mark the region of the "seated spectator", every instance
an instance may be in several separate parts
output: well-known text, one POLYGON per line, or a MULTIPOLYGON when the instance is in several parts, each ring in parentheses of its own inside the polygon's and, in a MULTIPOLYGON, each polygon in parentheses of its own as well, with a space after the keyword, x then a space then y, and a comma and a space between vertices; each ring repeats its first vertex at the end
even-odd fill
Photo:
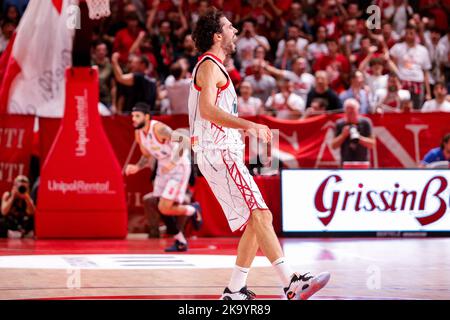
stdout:
POLYGON ((253 90, 254 96, 260 99, 264 104, 267 99, 272 93, 276 88, 276 80, 272 76, 268 75, 263 72, 263 67, 259 61, 254 61, 253 68, 253 74, 244 78, 244 80, 249 82, 251 85, 253 90))
POLYGON ((313 71, 325 70, 328 74, 330 81, 330 86, 335 92, 339 93, 345 90, 345 85, 349 75, 350 71, 350 64, 346 56, 338 52, 338 46, 337 41, 333 38, 329 38, 327 41, 327 45, 329 53, 328 55, 320 57, 313 66, 313 71))
POLYGON ((247 81, 243 81, 239 88, 240 93, 238 97, 238 112, 239 116, 255 116, 264 113, 262 101, 259 98, 252 96, 253 92, 251 84, 247 81))
POLYGON ((372 110, 373 113, 398 112, 401 110, 401 105, 402 101, 407 101, 411 100, 411 96, 409 91, 401 89, 401 85, 400 81, 398 77, 395 73, 391 73, 388 78, 387 89, 382 88, 377 90, 375 93, 374 104, 372 110))
POLYGON ((150 105, 152 114, 156 113, 157 86, 155 81, 146 75, 149 64, 148 59, 144 56, 130 56, 130 73, 124 74, 119 64, 119 60, 120 54, 116 52, 112 56, 112 65, 116 81, 123 86, 118 88, 124 92, 118 93, 116 108, 119 114, 129 114, 134 106, 139 102, 142 102, 150 105))
POLYGON ((15 29, 16 29, 17 23, 11 20, 5 19, 7 20, 5 20, 1 22, 0 43, 0 55, 5 50, 8 45, 9 41, 14 33, 15 29))
POLYGON ((435 99, 430 100, 425 102, 421 110, 423 112, 450 112, 450 102, 446 99, 447 95, 447 89, 444 82, 439 82, 437 83, 436 83, 433 90, 435 98, 435 99))
POLYGON ((368 92, 364 85, 364 78, 362 72, 356 71, 351 74, 350 80, 350 87, 339 95, 342 103, 344 104, 347 99, 352 98, 356 99, 360 104, 360 113, 365 114, 369 113, 369 103, 368 92))
POLYGON ((34 220, 35 206, 33 201, 30 196, 30 184, 28 178, 22 175, 20 175, 15 178, 11 191, 3 194, 1 203, 0 226, 0 238, 10 237, 11 238, 21 238, 34 235, 34 220))
POLYGON ((360 105, 358 101, 354 99, 348 99, 344 104, 345 117, 337 121, 335 137, 332 142, 331 147, 334 149, 340 148, 341 162, 364 162, 369 161, 369 149, 374 148, 376 142, 373 133, 373 126, 370 119, 359 115, 359 111, 360 105))
POLYGON ((280 92, 273 94, 268 99, 265 105, 268 110, 272 111, 277 118, 284 119, 299 119, 302 115, 305 110, 305 103, 303 99, 299 96, 294 93, 294 85, 292 81, 286 80, 280 80, 278 84, 280 92))
POLYGON ((430 150, 425 156, 423 160, 421 162, 419 166, 423 168, 428 166, 433 163, 438 162, 444 161, 448 161, 450 166, 450 133, 446 133, 442 139, 440 147, 435 148, 430 150))
POLYGON ((307 118, 319 115, 321 115, 325 114, 328 107, 328 103, 327 100, 320 98, 314 98, 312 102, 310 108, 306 109, 305 114, 304 112, 303 118, 307 118))
POLYGON ((342 110, 342 104, 339 98, 335 92, 329 87, 328 82, 328 74, 324 71, 317 71, 315 75, 315 86, 308 92, 307 99, 306 108, 310 108, 312 101, 316 98, 322 98, 327 101, 327 111, 336 110, 342 110))
POLYGON ((122 65, 126 65, 128 61, 128 57, 130 52, 131 47, 138 37, 141 30, 139 26, 139 22, 138 17, 136 12, 131 12, 125 17, 126 21, 127 27, 118 31, 115 37, 113 47, 113 52, 118 52, 120 56, 119 57, 119 63, 122 65))
MULTIPOLYGON (((188 114, 188 102, 191 80, 188 76, 188 67, 187 61, 183 60, 179 60, 171 66, 170 71, 170 76, 166 79, 165 83, 165 87, 167 92, 167 98, 168 106, 167 114, 188 114)), ((163 106, 160 108, 164 109, 163 106)))
POLYGON ((306 101, 308 93, 314 85, 315 81, 314 76, 306 72, 307 66, 306 58, 300 57, 293 62, 292 71, 288 70, 282 70, 271 66, 266 62, 262 62, 263 68, 271 74, 279 78, 283 78, 292 81, 294 84, 294 93, 302 97, 303 100, 306 101))
POLYGON ((429 79, 429 71, 431 68, 431 64, 428 51, 423 45, 416 43, 416 28, 410 24, 405 31, 405 41, 394 45, 390 50, 390 54, 394 62, 397 66, 399 70, 399 76, 402 81, 403 88, 410 91, 415 110, 422 107, 424 99, 429 100, 431 99, 431 95, 429 79))

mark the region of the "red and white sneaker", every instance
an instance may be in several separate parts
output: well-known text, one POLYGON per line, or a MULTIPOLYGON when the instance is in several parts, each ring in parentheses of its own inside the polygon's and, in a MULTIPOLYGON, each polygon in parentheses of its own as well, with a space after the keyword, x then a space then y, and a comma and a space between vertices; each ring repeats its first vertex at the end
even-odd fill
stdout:
POLYGON ((308 273, 302 275, 294 273, 291 279, 290 283, 288 287, 284 288, 284 291, 288 300, 306 300, 314 294, 325 286, 328 282, 330 278, 330 272, 323 272, 316 276, 309 275, 308 273))

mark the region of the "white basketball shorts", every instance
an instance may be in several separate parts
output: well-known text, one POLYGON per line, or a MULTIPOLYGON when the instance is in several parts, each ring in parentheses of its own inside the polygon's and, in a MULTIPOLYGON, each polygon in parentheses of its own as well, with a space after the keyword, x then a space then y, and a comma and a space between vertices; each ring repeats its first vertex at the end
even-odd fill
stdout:
POLYGON ((197 152, 197 163, 201 173, 205 178, 221 206, 228 221, 230 227, 233 232, 239 229, 243 229, 246 225, 252 211, 256 209, 269 209, 264 201, 259 189, 244 163, 243 154, 243 150, 223 149, 205 149, 197 152))

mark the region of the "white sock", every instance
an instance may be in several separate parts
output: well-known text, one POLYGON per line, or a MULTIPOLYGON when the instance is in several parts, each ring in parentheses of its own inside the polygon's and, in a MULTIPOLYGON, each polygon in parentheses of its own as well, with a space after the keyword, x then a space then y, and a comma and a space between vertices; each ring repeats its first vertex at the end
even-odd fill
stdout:
POLYGON ((250 269, 248 268, 244 268, 237 265, 235 265, 232 274, 228 287, 232 293, 238 291, 246 285, 246 284, 248 273, 250 269))
POLYGON ((195 211, 196 211, 195 207, 194 207, 190 205, 186 205, 186 212, 187 214, 185 215, 190 216, 194 215, 195 211))
POLYGON ((272 263, 272 265, 276 271, 282 282, 285 288, 286 287, 290 284, 290 283, 292 276, 294 273, 291 268, 289 264, 287 262, 285 257, 281 257, 272 263))
POLYGON ((180 232, 174 236, 174 238, 184 244, 187 244, 187 241, 184 236, 182 232, 180 232))

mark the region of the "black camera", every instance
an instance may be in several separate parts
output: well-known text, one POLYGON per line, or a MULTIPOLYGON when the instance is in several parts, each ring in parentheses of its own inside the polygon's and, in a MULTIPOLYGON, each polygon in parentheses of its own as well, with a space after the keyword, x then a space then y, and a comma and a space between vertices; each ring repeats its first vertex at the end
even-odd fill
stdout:
POLYGON ((356 126, 351 126, 349 131, 350 133, 350 141, 354 143, 358 143, 360 138, 360 134, 356 126))
POLYGON ((25 185, 20 185, 18 188, 18 192, 22 194, 23 194, 27 193, 28 189, 25 185))

